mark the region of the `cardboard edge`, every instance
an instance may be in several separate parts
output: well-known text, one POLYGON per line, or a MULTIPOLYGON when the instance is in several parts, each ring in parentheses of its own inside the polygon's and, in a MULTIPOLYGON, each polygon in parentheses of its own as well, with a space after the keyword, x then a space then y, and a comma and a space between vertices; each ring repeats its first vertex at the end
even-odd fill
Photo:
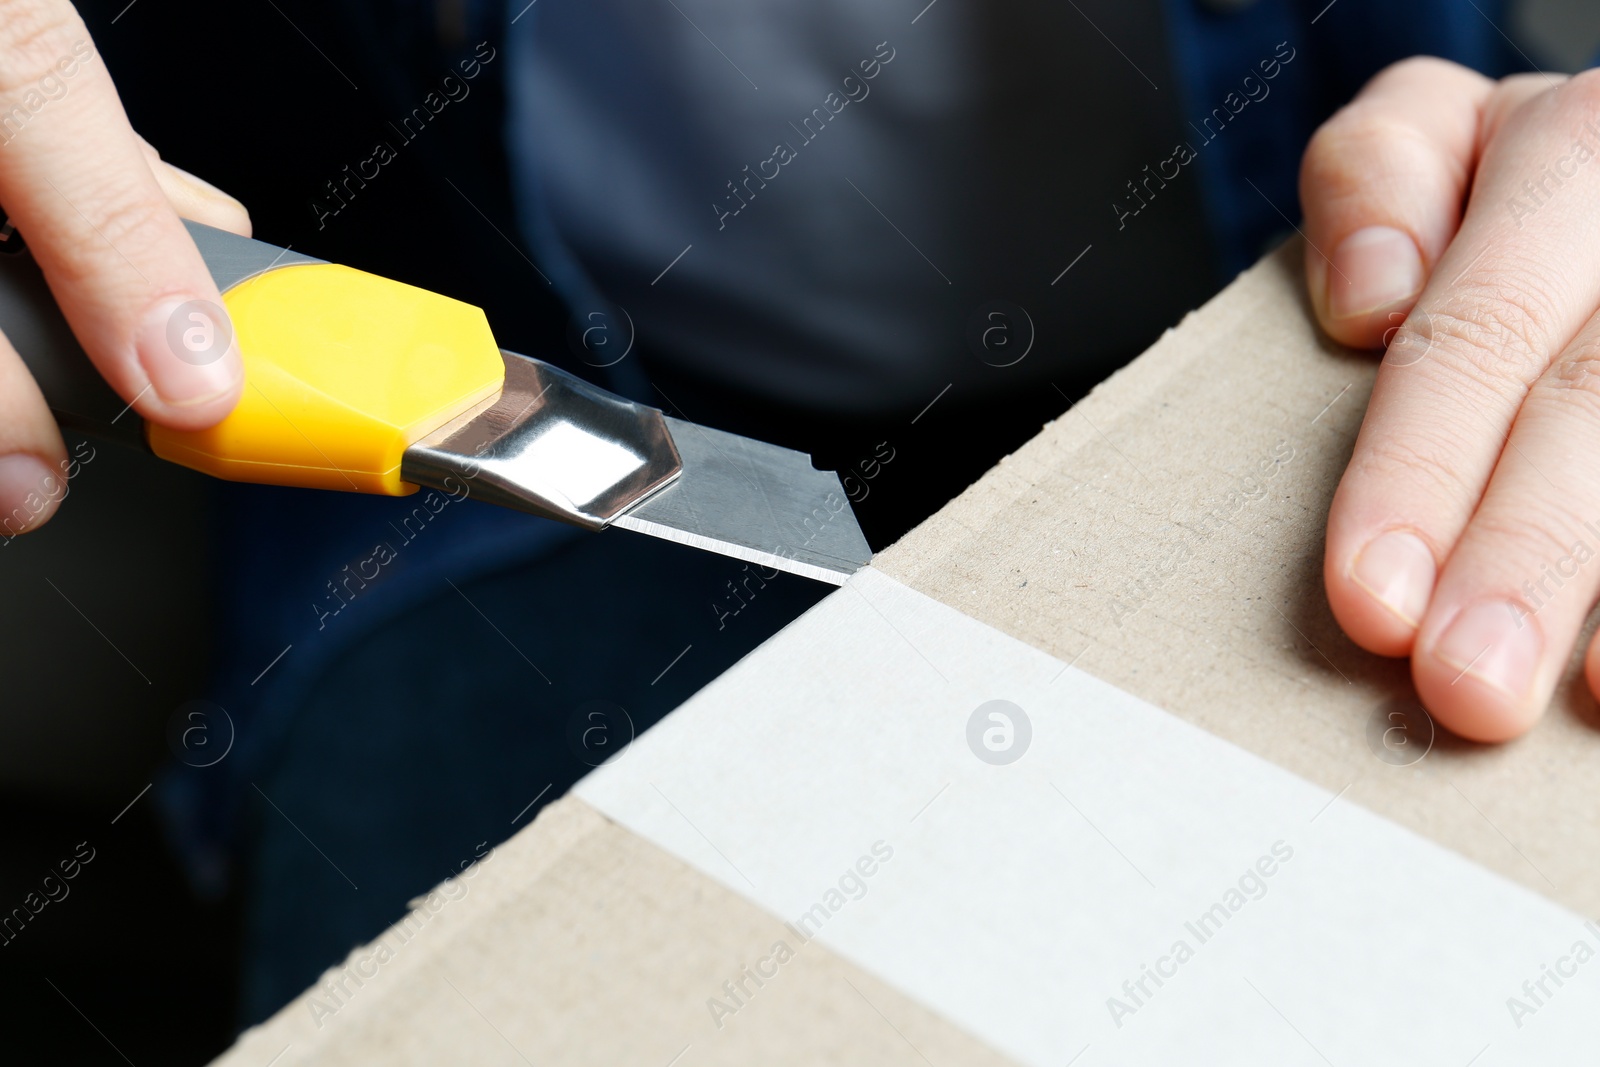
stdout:
MULTIPOLYGON (((328 1032, 320 1023, 329 1004, 327 989, 349 984, 351 969, 370 956, 373 946, 394 938, 408 945, 418 942, 415 928, 428 927, 434 932, 404 959, 403 970, 416 970, 447 949, 456 939, 477 929, 474 921, 521 895, 572 852, 581 848, 614 824, 577 797, 569 795, 549 803, 528 826, 491 850, 473 869, 446 880, 408 902, 406 915, 326 969, 312 985, 267 1019, 241 1033, 231 1048, 213 1062, 218 1067, 258 1067, 270 1061, 277 1067, 313 1059, 328 1032), (429 910, 432 900, 460 900, 474 898, 474 907, 454 913, 447 906, 429 910), (453 891, 463 885, 469 887, 457 896, 453 891)), ((396 985, 406 980, 399 973, 390 979, 396 985)), ((381 993, 368 1003, 382 999, 381 993)))

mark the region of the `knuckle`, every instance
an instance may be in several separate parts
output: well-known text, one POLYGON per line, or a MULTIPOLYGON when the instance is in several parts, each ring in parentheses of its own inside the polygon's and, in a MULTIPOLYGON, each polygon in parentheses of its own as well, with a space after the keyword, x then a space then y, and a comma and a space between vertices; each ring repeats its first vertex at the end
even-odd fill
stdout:
POLYGON ((1572 76, 1551 91, 1559 108, 1572 110, 1585 119, 1592 118, 1600 109, 1600 70, 1591 69, 1572 76))
POLYGON ((1501 79, 1497 84, 1503 95, 1507 95, 1512 99, 1530 99, 1540 96, 1541 92, 1563 85, 1569 80, 1570 76, 1565 74, 1539 73, 1528 72, 1512 74, 1501 79), (1521 93, 1525 88, 1528 93, 1521 93))
POLYGON ((1428 179, 1437 172, 1453 183, 1465 183, 1467 173, 1460 162, 1439 150, 1430 134, 1376 102, 1356 101, 1335 115, 1314 133, 1302 161, 1301 190, 1313 190, 1325 195, 1373 196, 1373 167, 1410 176, 1411 180, 1428 179))
MULTIPOLYGON (((1547 496, 1541 499, 1523 498, 1482 509, 1472 522, 1472 537, 1496 546, 1496 555, 1507 561, 1520 560, 1524 569, 1535 572, 1540 562, 1550 562, 1570 556, 1576 546, 1589 543, 1590 538, 1584 528, 1584 518, 1547 496)), ((1594 550, 1591 544, 1582 555, 1592 555, 1594 550)))
POLYGON ((176 224, 176 216, 163 197, 150 194, 129 182, 114 177, 92 190, 73 196, 72 205, 85 221, 72 228, 72 236, 55 245, 60 253, 58 267, 68 280, 82 282, 96 278, 110 261, 120 265, 147 259, 151 250, 167 246, 168 224, 176 224))
POLYGON ((1408 488, 1408 497, 1423 511, 1452 513, 1464 506, 1463 500, 1477 500, 1478 486, 1468 483, 1460 459, 1465 443, 1414 426, 1402 434, 1377 436, 1352 459, 1352 471, 1363 480, 1375 485, 1405 484, 1408 488))
POLYGON ((1600 342, 1590 342, 1561 360, 1540 383, 1542 390, 1555 398, 1558 403, 1577 407, 1584 416, 1600 420, 1600 342))
POLYGON ((1311 141, 1308 157, 1323 166, 1343 164, 1347 170, 1356 160, 1339 158, 1349 153, 1371 155, 1373 150, 1385 151, 1394 144, 1425 143, 1420 131, 1387 109, 1360 102, 1345 107, 1317 130, 1311 141))
POLYGON ((70 4, 32 0, 0 0, 0 100, 6 100, 24 90, 34 87, 42 77, 49 75, 63 59, 72 58, 73 46, 89 37, 86 28, 70 4))
POLYGON ((1550 359, 1550 324, 1556 320, 1555 310, 1535 285, 1522 286, 1496 280, 1459 286, 1441 302, 1413 314, 1400 331, 1407 342, 1442 360, 1446 366, 1501 394, 1511 385, 1522 391, 1547 369, 1550 359))
POLYGON ((1386 69, 1392 74, 1419 72, 1431 74, 1438 70, 1454 68, 1455 64, 1437 57, 1425 56, 1412 56, 1396 62, 1386 69))
POLYGON ((1457 78, 1467 72, 1467 68, 1448 60, 1432 56, 1419 55, 1406 58, 1392 64, 1379 73, 1374 79, 1374 83, 1403 81, 1410 86, 1423 81, 1434 81, 1444 77, 1457 78))
POLYGON ((127 242, 138 248, 141 240, 154 238, 174 216, 172 210, 164 198, 138 190, 116 188, 97 198, 94 207, 101 222, 97 228, 103 233, 108 243, 118 247, 127 242))
POLYGON ((1552 115, 1560 105, 1555 89, 1565 86, 1566 75, 1548 77, 1535 74, 1518 74, 1502 79, 1488 101, 1481 120, 1480 141, 1486 145, 1496 142, 1515 118, 1519 127, 1528 121, 1552 115), (1556 88, 1552 88, 1552 82, 1558 80, 1556 88))

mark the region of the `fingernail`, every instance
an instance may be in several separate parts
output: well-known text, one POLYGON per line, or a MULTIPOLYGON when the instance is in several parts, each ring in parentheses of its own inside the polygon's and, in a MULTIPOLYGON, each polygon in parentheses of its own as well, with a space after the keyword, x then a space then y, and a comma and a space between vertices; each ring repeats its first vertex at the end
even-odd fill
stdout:
POLYGON ((236 198, 201 178, 187 171, 172 165, 168 163, 168 168, 202 195, 242 206, 236 198))
POLYGON ((1364 547, 1352 563, 1350 575, 1353 581, 1411 627, 1416 628, 1426 611, 1436 581, 1436 564, 1432 553, 1422 540, 1411 532, 1395 530, 1382 534, 1364 547))
POLYGON ((1441 660, 1457 669, 1520 699, 1529 693, 1543 650, 1543 637, 1535 620, 1522 606, 1502 601, 1485 601, 1470 606, 1459 613, 1438 641, 1435 652, 1441 660))
POLYGON ((214 301, 187 296, 171 296, 158 301, 145 313, 137 337, 137 354, 155 393, 163 402, 177 407, 192 406, 211 401, 233 390, 243 373, 234 341, 233 326, 225 310, 214 301))
POLYGON ((49 517, 64 494, 64 479, 38 457, 27 453, 0 456, 0 538, 7 538, 31 530, 49 517))
POLYGON ((1424 279, 1423 263, 1417 247, 1409 235, 1393 227, 1373 226, 1359 230, 1345 238, 1333 253, 1327 278, 1327 306, 1330 317, 1341 319, 1368 314, 1381 308, 1404 301, 1420 292, 1424 279))

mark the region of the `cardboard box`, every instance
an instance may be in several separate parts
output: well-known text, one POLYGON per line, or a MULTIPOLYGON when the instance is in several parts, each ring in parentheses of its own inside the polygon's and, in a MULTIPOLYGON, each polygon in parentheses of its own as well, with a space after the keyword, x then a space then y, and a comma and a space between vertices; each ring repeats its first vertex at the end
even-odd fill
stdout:
POLYGON ((1412 709, 1406 664, 1364 654, 1339 633, 1320 588, 1323 523, 1375 377, 1375 358, 1337 348, 1316 332, 1304 300, 1299 246, 1269 257, 817 607, 690 701, 473 869, 424 898, 410 916, 237 1043, 221 1064, 939 1064, 1583 1062, 1600 996, 1596 876, 1600 733, 1576 666, 1545 721, 1524 741, 1491 749, 1437 733, 1412 709))

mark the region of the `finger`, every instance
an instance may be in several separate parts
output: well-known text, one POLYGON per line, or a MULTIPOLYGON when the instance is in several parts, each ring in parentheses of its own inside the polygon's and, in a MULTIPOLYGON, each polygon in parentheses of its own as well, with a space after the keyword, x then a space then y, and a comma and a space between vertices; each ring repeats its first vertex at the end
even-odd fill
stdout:
MULTIPOLYGON (((1590 239, 1588 219, 1600 203, 1600 164, 1574 170, 1534 214, 1514 218, 1508 207, 1552 160, 1571 159, 1575 141, 1587 138, 1590 158, 1600 151, 1600 81, 1585 74, 1527 101, 1486 146, 1463 225, 1384 359, 1360 435, 1330 511, 1324 578, 1333 611, 1351 639, 1386 656, 1408 654, 1433 592, 1439 563, 1449 555, 1480 498, 1529 387, 1586 322, 1600 298, 1600 251, 1590 239)), ((1512 83, 1507 95, 1527 92, 1524 83, 1512 83)))
POLYGON ((0 110, 17 127, 0 151, 0 202, 26 238, 75 334, 108 382, 145 417, 187 430, 212 425, 232 408, 242 384, 242 369, 229 323, 212 279, 151 169, 81 21, 65 0, 11 0, 0 5, 0 110))
POLYGON ((49 519, 65 494, 64 464, 67 454, 54 420, 39 389, 9 341, 0 336, 0 546, 10 538, 37 528, 49 519))
POLYGON ((157 161, 151 166, 154 176, 167 199, 179 216, 246 237, 251 236, 252 228, 248 212, 240 202, 221 190, 188 172, 162 161, 157 161))
POLYGON ((1444 60, 1419 58, 1396 64, 1375 77, 1352 102, 1321 127, 1309 143, 1301 168, 1300 197, 1305 216, 1308 287, 1319 321, 1332 337, 1353 347, 1380 347, 1385 332, 1401 322, 1459 226, 1461 209, 1477 155, 1481 111, 1495 84, 1480 74, 1444 60))
POLYGON ((163 161, 158 151, 141 136, 135 134, 145 158, 164 194, 181 217, 248 237, 252 231, 250 218, 243 204, 215 186, 186 171, 163 161))
POLYGON ((1600 589, 1600 477, 1591 460, 1600 454, 1600 319, 1595 319, 1529 391, 1480 505, 1450 555, 1420 629, 1413 658, 1413 677, 1425 704, 1440 722, 1457 733, 1482 741, 1501 741, 1521 734, 1539 718, 1565 668, 1585 618, 1600 589))

